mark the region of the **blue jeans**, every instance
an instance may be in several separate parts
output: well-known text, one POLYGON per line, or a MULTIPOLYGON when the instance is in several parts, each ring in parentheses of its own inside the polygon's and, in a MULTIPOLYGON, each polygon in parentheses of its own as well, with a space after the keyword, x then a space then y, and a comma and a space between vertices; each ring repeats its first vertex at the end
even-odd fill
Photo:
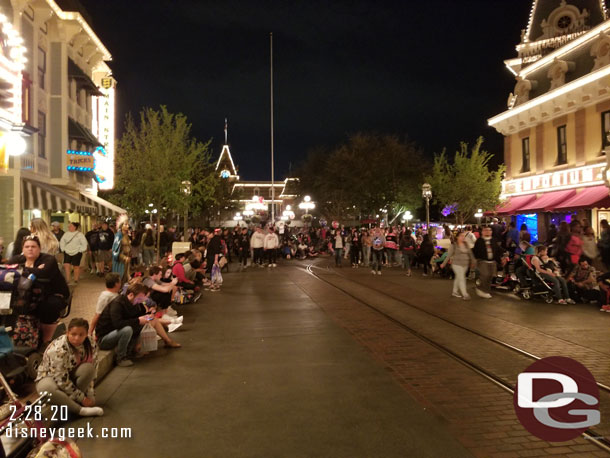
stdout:
POLYGON ((103 350, 111 350, 116 346, 117 361, 127 358, 128 347, 133 335, 133 330, 131 326, 126 326, 118 330, 114 330, 102 337, 99 342, 99 348, 103 350))
POLYGON ((377 250, 373 249, 372 252, 372 270, 376 270, 381 273, 381 268, 383 261, 383 257, 384 251, 382 250, 377 250))
POLYGON ((341 248, 335 248, 335 265, 337 266, 341 266, 342 261, 343 249, 341 248))

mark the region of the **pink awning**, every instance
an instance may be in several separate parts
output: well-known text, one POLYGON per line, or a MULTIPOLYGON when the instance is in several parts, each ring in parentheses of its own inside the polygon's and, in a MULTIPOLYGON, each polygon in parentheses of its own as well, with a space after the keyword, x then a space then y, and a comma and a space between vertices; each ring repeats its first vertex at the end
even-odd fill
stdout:
POLYGON ((555 211, 564 211, 585 208, 610 208, 610 189, 604 185, 600 185, 583 189, 570 198, 557 204, 553 209, 555 211))
POLYGON ((554 191, 541 194, 537 199, 518 209, 518 213, 530 213, 551 211, 558 205, 573 197, 576 194, 576 190, 572 189, 570 190, 554 191))
POLYGON ((535 200, 536 196, 534 193, 529 195, 519 196, 510 197, 508 201, 501 205, 497 207, 496 212, 499 215, 508 215, 513 214, 522 207, 526 205, 535 200))

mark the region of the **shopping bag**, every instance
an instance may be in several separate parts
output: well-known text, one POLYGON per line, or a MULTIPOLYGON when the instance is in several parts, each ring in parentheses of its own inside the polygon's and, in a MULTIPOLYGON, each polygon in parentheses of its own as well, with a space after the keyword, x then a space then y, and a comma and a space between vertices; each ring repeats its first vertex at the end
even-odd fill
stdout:
POLYGON ((154 328, 148 323, 144 325, 144 326, 140 334, 140 343, 142 352, 149 352, 158 350, 157 334, 154 328))
POLYGON ((218 285, 222 284, 223 280, 220 268, 219 266, 215 264, 212 268, 211 276, 211 280, 214 284, 218 285))

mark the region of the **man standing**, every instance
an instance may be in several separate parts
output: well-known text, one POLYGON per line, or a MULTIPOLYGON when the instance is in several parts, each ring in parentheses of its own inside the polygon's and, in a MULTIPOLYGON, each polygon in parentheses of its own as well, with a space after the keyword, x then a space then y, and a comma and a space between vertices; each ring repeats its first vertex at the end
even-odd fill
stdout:
POLYGON ((110 272, 111 269, 112 255, 112 249, 114 238, 114 234, 109 227, 108 223, 105 220, 102 224, 101 230, 98 231, 97 238, 98 239, 97 244, 96 263, 97 263, 98 276, 103 277, 107 265, 110 272))
POLYGON ((59 242, 64 234, 64 232, 61 228, 61 223, 57 221, 53 221, 51 224, 51 229, 57 240, 59 242))
POLYGON ((263 265, 263 251, 265 235, 263 233, 262 228, 256 227, 255 231, 250 240, 250 245, 253 250, 253 264, 258 264, 261 268, 263 265))
POLYGON ((84 234, 88 244, 87 258, 87 265, 89 269, 91 274, 95 274, 97 269, 96 264, 96 252, 99 250, 98 243, 99 223, 94 223, 91 230, 84 234))
POLYGON ((490 293, 491 289, 491 282, 497 271, 497 266, 501 261, 502 251, 499 245, 499 241, 492 236, 492 228, 486 225, 482 230, 482 236, 476 242, 473 251, 474 255, 477 260, 477 264, 479 272, 480 287, 475 289, 478 296, 488 299, 492 297, 490 293))
POLYGON ((250 238, 248 235, 248 228, 243 228, 241 232, 236 234, 235 241, 235 246, 237 247, 238 255, 238 260, 241 270, 247 267, 247 260, 249 256, 250 248, 250 238))
POLYGON ((218 265, 219 258, 222 253, 221 228, 215 228, 213 236, 209 241, 207 246, 206 255, 206 273, 211 274, 213 265, 218 265))
POLYGON ((268 260, 268 267, 276 267, 276 252, 279 245, 279 239, 272 225, 269 228, 269 233, 265 235, 264 240, 264 248, 265 256, 268 260))

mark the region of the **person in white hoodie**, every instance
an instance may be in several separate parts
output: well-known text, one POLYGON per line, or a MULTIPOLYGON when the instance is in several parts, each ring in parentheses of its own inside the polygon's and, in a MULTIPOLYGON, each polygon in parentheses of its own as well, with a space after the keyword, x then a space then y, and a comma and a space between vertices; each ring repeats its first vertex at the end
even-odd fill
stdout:
POLYGON ((279 246, 279 239, 273 227, 269 227, 269 232, 265 235, 264 240, 264 247, 265 255, 268 261, 268 267, 276 267, 276 253, 279 246))
POLYGON ((261 268, 263 265, 263 254, 265 235, 260 227, 256 227, 255 231, 252 236, 250 242, 250 246, 253 251, 253 264, 258 264, 261 268))
POLYGON ((59 242, 60 249, 64 254, 64 266, 66 277, 66 281, 70 284, 71 272, 71 267, 74 271, 74 282, 77 284, 80 276, 80 266, 83 253, 87 252, 88 248, 88 243, 83 233, 78 230, 80 224, 77 222, 71 222, 68 227, 69 231, 64 234, 59 242))

